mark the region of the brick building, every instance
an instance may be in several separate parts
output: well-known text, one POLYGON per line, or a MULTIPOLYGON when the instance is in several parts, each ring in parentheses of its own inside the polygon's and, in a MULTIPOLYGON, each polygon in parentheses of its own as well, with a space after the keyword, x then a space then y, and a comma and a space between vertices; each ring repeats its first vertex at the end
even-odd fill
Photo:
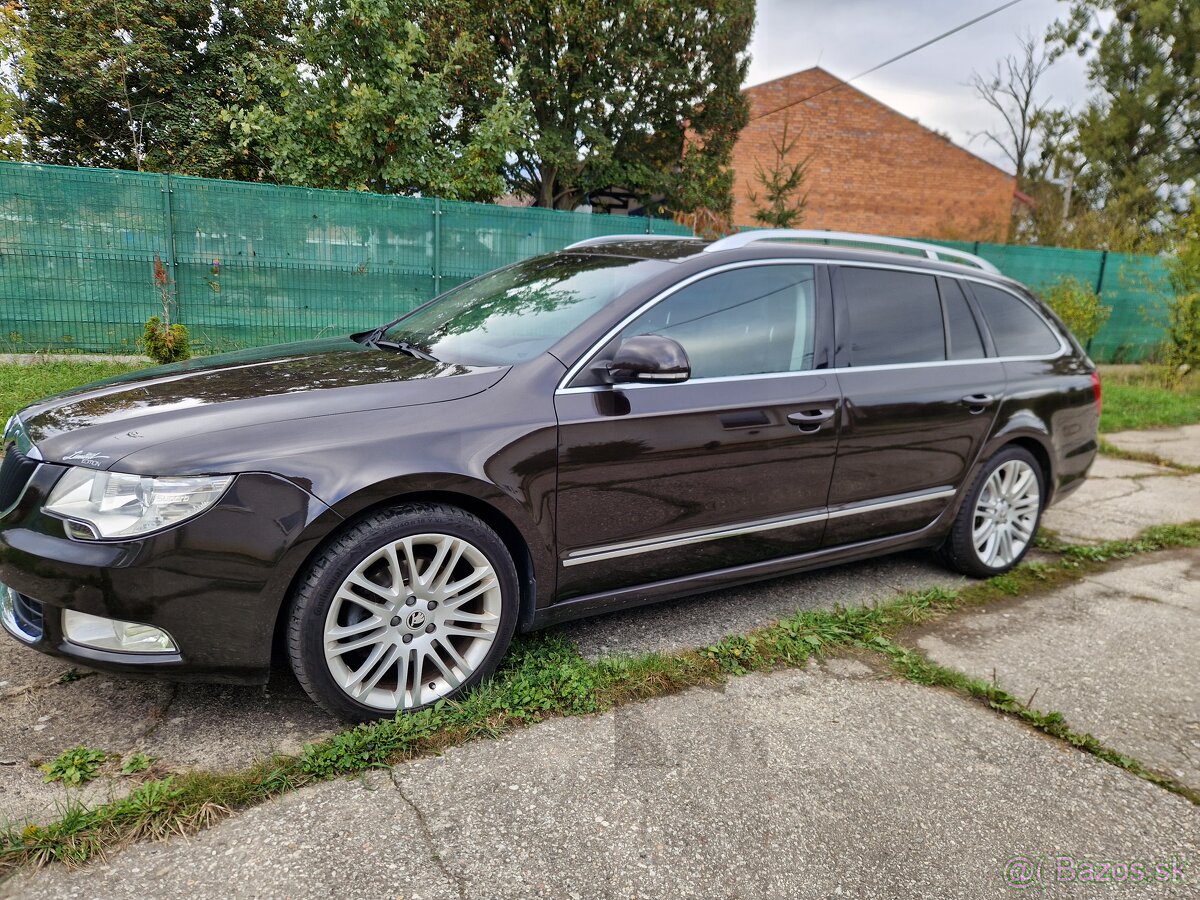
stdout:
POLYGON ((804 187, 809 199, 801 227, 920 237, 972 240, 1004 240, 1014 203, 1015 177, 817 67, 745 89, 751 103, 751 120, 740 136, 731 160, 735 175, 734 223, 752 226, 755 206, 748 195, 762 191, 755 177, 756 161, 769 170, 775 158, 774 142, 780 141, 785 121, 789 138, 799 137, 789 160, 812 154, 804 187), (824 91, 805 103, 795 102, 824 91))

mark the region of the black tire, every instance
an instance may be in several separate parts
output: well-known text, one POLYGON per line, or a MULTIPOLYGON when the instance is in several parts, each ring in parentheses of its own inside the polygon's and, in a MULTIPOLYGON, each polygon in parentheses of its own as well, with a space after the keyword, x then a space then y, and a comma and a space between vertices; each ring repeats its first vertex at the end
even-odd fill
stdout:
POLYGON ((943 545, 937 549, 936 554, 942 563, 953 570, 976 578, 988 578, 1008 571, 1017 566, 1033 544, 1040 521, 1046 496, 1045 475, 1037 459, 1028 451, 1018 446, 1009 446, 1000 451, 987 461, 975 478, 959 510, 952 528, 943 545), (991 564, 981 556, 973 538, 976 525, 980 498, 993 475, 1007 463, 1023 464, 1031 469, 1036 480, 1038 495, 1030 536, 1018 553, 1011 559, 998 564, 991 564))
MULTIPOLYGON (((519 611, 519 585, 514 563, 503 541, 480 518, 453 506, 429 503, 411 503, 371 515, 341 533, 312 560, 299 580, 290 605, 287 632, 288 655, 296 677, 309 696, 328 713, 348 721, 357 722, 393 717, 399 708, 412 711, 430 706, 439 699, 459 697, 493 674, 511 641, 519 611), (485 640, 443 636, 434 620, 435 610, 424 608, 429 600, 380 598, 375 592, 354 590, 378 607, 396 603, 392 619, 382 618, 338 596, 350 575, 375 554, 408 538, 433 535, 446 536, 471 548, 444 569, 448 581, 459 565, 470 565, 468 557, 487 560, 498 583, 499 601, 492 587, 478 603, 486 602, 499 618, 489 647, 485 640), (368 690, 374 706, 350 695, 331 671, 339 662, 326 660, 326 625, 335 599, 338 604, 333 627, 364 628, 377 618, 381 623, 364 631, 367 640, 378 634, 379 647, 387 646, 370 673, 392 666, 398 667, 380 680, 385 685, 395 682, 392 692, 403 698, 391 709, 378 706, 381 688, 368 690), (409 686, 420 669, 410 654, 415 652, 422 666, 433 663, 430 653, 415 649, 419 646, 433 646, 444 664, 449 658, 440 642, 466 642, 478 653, 486 653, 456 687, 451 679, 467 671, 451 665, 454 675, 444 677, 437 668, 429 670, 445 690, 426 699, 426 686, 406 688, 400 684, 402 670, 409 686), (344 609, 361 617, 351 625, 338 625, 344 609), (404 654, 403 669, 399 660, 387 664, 390 654, 404 654), (414 629, 400 644, 401 633, 415 621, 414 629)), ((415 582, 405 562, 399 563, 402 568, 398 591, 412 593, 415 582)), ((374 642, 371 651, 355 649, 336 658, 341 661, 374 652, 374 642)), ((442 621, 443 630, 486 627, 442 621)), ((440 615, 453 619, 452 600, 444 601, 440 615)), ((390 573, 386 559, 376 562, 385 576, 390 573)), ((426 560, 427 574, 435 560, 426 560)), ((397 548, 397 558, 403 556, 403 548, 397 548)))

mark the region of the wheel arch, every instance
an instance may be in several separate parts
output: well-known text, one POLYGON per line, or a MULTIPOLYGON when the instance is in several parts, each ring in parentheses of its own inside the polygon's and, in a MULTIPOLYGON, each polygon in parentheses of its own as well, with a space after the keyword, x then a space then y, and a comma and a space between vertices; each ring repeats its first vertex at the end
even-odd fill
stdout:
POLYGON ((272 655, 273 660, 284 646, 288 610, 296 587, 303 578, 310 563, 343 533, 362 520, 383 510, 409 503, 441 503, 462 509, 476 516, 496 532, 510 553, 517 572, 520 590, 517 632, 531 628, 538 603, 539 567, 527 536, 508 513, 478 494, 449 488, 413 489, 395 493, 371 491, 375 496, 366 497, 364 492, 348 497, 331 509, 329 515, 313 522, 311 527, 320 533, 297 544, 303 544, 298 560, 289 567, 285 582, 273 592, 279 597, 273 632, 272 655))
POLYGON ((1009 418, 1005 424, 993 437, 979 457, 978 465, 982 466, 997 453, 1010 446, 1019 446, 1031 454, 1038 463, 1043 475, 1043 482, 1046 493, 1045 506, 1051 505, 1057 486, 1057 473, 1053 443, 1049 430, 1041 418, 1028 410, 1022 410, 1009 418))

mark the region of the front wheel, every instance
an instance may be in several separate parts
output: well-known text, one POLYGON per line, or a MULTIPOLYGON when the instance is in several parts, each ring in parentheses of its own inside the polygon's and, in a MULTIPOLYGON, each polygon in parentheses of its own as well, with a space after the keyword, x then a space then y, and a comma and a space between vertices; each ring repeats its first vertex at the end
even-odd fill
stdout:
POLYGON ((512 637, 518 610, 518 582, 512 559, 501 539, 480 519, 460 509, 439 504, 413 504, 370 516, 334 541, 311 564, 293 600, 288 631, 289 656, 298 681, 319 705, 334 715, 354 722, 392 716, 398 711, 413 711, 465 692, 494 672, 512 637))
POLYGON ((977 577, 989 577, 1009 571, 1017 565, 1031 546, 1040 520, 1044 493, 1043 474, 1039 463, 1028 451, 1020 447, 1008 447, 990 459, 976 478, 957 516, 950 534, 938 553, 943 562, 959 572, 977 577))

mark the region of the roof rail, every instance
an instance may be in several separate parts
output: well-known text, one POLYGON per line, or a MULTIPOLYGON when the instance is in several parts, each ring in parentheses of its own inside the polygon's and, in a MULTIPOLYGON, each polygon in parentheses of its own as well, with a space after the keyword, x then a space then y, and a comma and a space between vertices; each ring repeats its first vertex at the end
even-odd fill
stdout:
POLYGON ((631 241, 656 240, 678 241, 697 240, 693 235, 676 235, 635 233, 633 234, 614 234, 597 236, 570 244, 562 249, 569 250, 618 242, 631 241))
POLYGON ((740 248, 761 241, 773 240, 830 241, 850 242, 896 248, 918 250, 931 259, 951 258, 950 261, 967 263, 993 274, 1001 274, 994 265, 976 255, 952 248, 916 241, 874 235, 832 231, 779 229, 759 229, 739 232, 719 240, 705 247, 703 253, 740 248))

